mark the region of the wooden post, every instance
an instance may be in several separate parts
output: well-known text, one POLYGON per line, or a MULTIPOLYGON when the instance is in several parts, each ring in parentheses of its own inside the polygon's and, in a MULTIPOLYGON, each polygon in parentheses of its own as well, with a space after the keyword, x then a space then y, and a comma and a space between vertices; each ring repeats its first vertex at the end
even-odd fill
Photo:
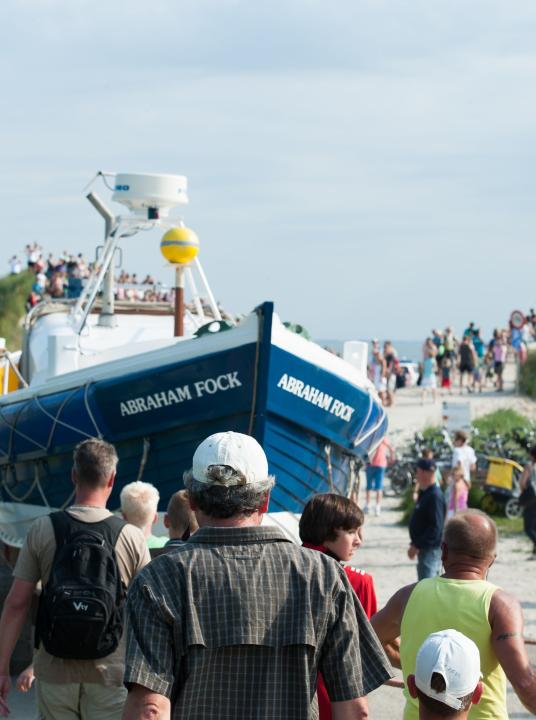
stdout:
POLYGON ((181 264, 177 264, 175 270, 175 306, 174 337, 180 337, 184 336, 184 269, 181 264))

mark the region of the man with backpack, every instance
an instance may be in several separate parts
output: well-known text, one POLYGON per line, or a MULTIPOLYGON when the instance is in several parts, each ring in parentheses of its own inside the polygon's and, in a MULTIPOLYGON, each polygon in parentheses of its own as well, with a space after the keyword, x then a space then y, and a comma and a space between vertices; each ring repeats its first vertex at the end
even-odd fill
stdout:
POLYGON ((75 502, 68 510, 41 517, 31 526, 14 570, 14 580, 0 620, 0 713, 8 711, 7 698, 10 687, 9 663, 14 648, 28 614, 37 582, 42 581, 43 589, 40 599, 36 632, 36 652, 34 660, 39 718, 43 720, 115 720, 120 718, 126 694, 122 681, 124 668, 123 609, 125 590, 133 578, 150 560, 143 532, 113 515, 105 508, 114 484, 118 457, 113 446, 100 440, 90 439, 79 444, 74 451, 72 478, 75 488, 75 502))

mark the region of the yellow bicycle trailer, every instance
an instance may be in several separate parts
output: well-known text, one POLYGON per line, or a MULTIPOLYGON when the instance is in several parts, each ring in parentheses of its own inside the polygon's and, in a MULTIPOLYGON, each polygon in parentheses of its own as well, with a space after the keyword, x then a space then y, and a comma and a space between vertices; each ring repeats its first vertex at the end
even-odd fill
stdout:
POLYGON ((481 506, 483 510, 491 514, 497 512, 503 505, 505 515, 510 518, 520 517, 522 510, 518 502, 519 492, 519 477, 523 470, 522 466, 514 460, 498 457, 487 457, 489 463, 484 484, 486 494, 482 500, 481 506))

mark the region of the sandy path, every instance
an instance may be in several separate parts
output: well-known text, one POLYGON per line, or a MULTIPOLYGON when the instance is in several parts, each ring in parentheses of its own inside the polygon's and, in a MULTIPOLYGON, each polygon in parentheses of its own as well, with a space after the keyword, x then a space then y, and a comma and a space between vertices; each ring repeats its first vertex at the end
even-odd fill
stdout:
POLYGON ((425 403, 421 405, 421 394, 419 388, 408 388, 397 392, 395 398, 395 404, 387 410, 389 421, 389 436, 395 445, 403 442, 415 432, 430 426, 437 426, 442 424, 442 402, 469 402, 471 409, 471 415, 472 419, 499 409, 506 408, 514 409, 524 415, 536 420, 536 402, 514 394, 514 367, 512 363, 506 366, 505 377, 505 392, 499 393, 490 387, 486 388, 482 393, 472 394, 455 392, 451 395, 442 397, 438 395, 436 403, 432 403, 428 396, 425 403))
MULTIPOLYGON (((373 574, 380 608, 397 589, 416 580, 416 566, 406 555, 408 540, 407 528, 399 525, 401 513, 397 510, 400 500, 394 497, 386 497, 381 517, 367 516, 365 527, 365 542, 356 555, 354 564, 373 574)), ((536 563, 525 561, 532 546, 524 535, 500 538, 498 557, 490 572, 489 580, 512 592, 522 602, 526 623, 525 637, 536 640, 536 604, 535 587, 536 563)), ((389 412, 392 441, 396 442, 427 426, 441 423, 441 402, 420 406, 420 392, 415 388, 399 393, 396 404, 389 412)), ((490 390, 478 395, 464 395, 463 400, 470 399, 473 418, 501 407, 513 408, 526 415, 536 418, 536 402, 514 396, 512 372, 503 395, 490 390)), ((370 696, 371 717, 381 720, 393 720, 401 717, 403 704, 401 691, 384 686, 370 696)), ((514 719, 533 717, 524 709, 510 688, 508 698, 510 717, 514 719)), ((532 663, 536 663, 536 646, 529 646, 532 663)), ((463 399, 458 395, 449 400, 463 399)))

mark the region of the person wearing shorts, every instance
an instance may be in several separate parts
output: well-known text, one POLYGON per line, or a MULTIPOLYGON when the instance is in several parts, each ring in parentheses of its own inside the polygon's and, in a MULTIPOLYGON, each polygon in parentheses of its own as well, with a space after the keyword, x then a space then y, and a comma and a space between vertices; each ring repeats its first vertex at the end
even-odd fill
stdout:
POLYGON ((493 347, 494 367, 496 377, 497 391, 503 391, 503 372, 508 348, 507 341, 503 333, 494 343, 493 347))
POLYGON ((366 503, 363 512, 368 513, 369 511, 372 492, 376 492, 376 498, 375 515, 379 516, 381 511, 381 505, 383 486, 383 482, 387 466, 394 460, 394 450, 390 443, 384 438, 372 456, 371 460, 366 469, 366 478, 367 482, 366 489, 366 503))
POLYGON ((430 391, 432 396, 432 402, 436 403, 436 397, 437 379, 436 375, 437 367, 437 349, 431 337, 426 339, 423 348, 422 371, 420 384, 421 390, 421 404, 423 404, 428 391, 430 391))
POLYGON ((471 392, 472 389, 469 385, 470 380, 473 376, 473 372, 476 364, 476 355, 470 335, 464 335, 462 342, 459 348, 459 360, 460 382, 460 394, 463 390, 464 384, 464 376, 468 375, 467 386, 468 391, 471 392))

